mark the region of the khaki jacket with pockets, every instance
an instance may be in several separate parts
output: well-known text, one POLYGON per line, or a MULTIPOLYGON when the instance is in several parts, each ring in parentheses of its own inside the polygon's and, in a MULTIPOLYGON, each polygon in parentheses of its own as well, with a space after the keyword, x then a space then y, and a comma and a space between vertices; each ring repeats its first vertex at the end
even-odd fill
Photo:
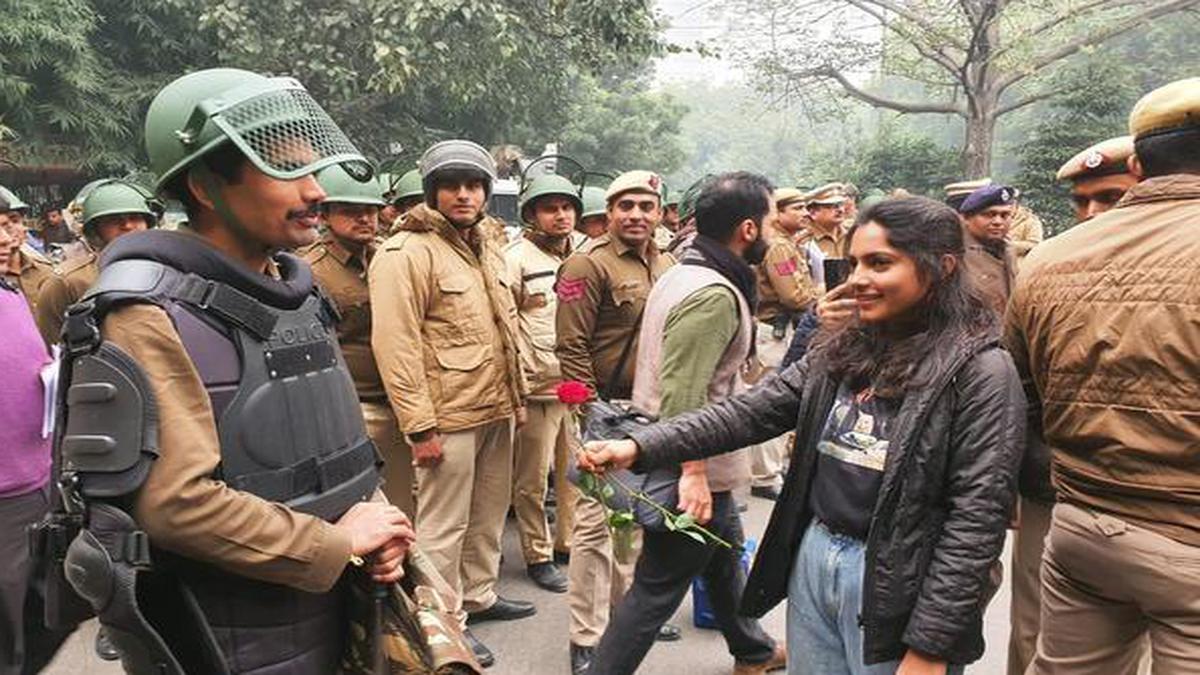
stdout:
POLYGON ((477 228, 459 231, 438 212, 420 204, 404 218, 399 231, 381 245, 370 265, 369 278, 372 318, 372 348, 389 399, 403 432, 409 435, 433 429, 443 432, 459 431, 508 417, 522 404, 527 390, 518 362, 517 311, 508 284, 501 251, 477 228))

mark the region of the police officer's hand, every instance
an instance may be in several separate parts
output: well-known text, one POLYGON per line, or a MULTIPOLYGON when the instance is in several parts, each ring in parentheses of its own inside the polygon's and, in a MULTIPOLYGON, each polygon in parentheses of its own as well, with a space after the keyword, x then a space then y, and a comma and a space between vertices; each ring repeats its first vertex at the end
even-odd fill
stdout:
POLYGON ((853 296, 853 290, 848 282, 843 284, 825 293, 818 302, 816 312, 818 319, 823 326, 836 327, 853 319, 855 314, 857 303, 853 296))
POLYGON ((443 459, 442 437, 435 431, 430 431, 424 436, 419 435, 411 440, 413 459, 413 465, 417 467, 432 468, 440 464, 443 459))
POLYGON ((677 508, 681 512, 689 514, 700 524, 705 524, 712 519, 712 495, 708 484, 703 462, 685 463, 678 485, 679 500, 677 508))
POLYGON ((595 441, 586 443, 582 452, 577 453, 577 463, 580 470, 601 475, 608 468, 629 468, 637 458, 638 447, 633 440, 618 440, 616 441, 595 441))
POLYGON ((413 540, 411 536, 391 539, 371 555, 368 570, 373 580, 379 583, 391 583, 399 580, 403 575, 403 562, 413 540))
POLYGON ((357 556, 367 556, 379 550, 395 540, 405 540, 411 542, 414 536, 411 521, 399 508, 385 502, 370 501, 355 503, 334 525, 350 536, 352 553, 357 556))

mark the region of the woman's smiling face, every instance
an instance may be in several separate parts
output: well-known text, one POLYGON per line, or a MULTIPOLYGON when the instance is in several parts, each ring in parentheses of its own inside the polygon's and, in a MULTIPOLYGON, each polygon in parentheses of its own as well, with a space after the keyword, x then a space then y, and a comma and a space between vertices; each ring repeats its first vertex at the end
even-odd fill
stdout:
POLYGON ((921 279, 916 261, 912 257, 890 245, 885 228, 876 222, 872 221, 854 230, 848 257, 851 267, 849 282, 856 301, 860 320, 866 324, 879 324, 904 318, 923 301, 929 290, 929 281, 921 279))

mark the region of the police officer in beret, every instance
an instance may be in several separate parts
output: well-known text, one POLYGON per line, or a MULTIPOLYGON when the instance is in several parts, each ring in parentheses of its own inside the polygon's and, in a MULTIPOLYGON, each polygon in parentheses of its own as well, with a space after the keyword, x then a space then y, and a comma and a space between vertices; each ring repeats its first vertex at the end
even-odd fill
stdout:
POLYGON ((1016 207, 1018 191, 1008 186, 990 184, 979 188, 968 195, 958 208, 963 225, 965 249, 964 263, 967 274, 985 300, 999 315, 1003 314, 1016 274, 1016 257, 1009 245, 1007 237, 1016 207))

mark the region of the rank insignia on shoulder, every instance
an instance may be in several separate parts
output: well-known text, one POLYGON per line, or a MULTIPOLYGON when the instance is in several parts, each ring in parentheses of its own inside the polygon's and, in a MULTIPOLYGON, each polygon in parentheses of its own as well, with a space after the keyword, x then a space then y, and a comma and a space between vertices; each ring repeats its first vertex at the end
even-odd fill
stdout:
POLYGON ((557 282, 555 289, 559 301, 565 303, 576 301, 584 297, 587 283, 586 279, 571 279, 564 277, 557 282))

